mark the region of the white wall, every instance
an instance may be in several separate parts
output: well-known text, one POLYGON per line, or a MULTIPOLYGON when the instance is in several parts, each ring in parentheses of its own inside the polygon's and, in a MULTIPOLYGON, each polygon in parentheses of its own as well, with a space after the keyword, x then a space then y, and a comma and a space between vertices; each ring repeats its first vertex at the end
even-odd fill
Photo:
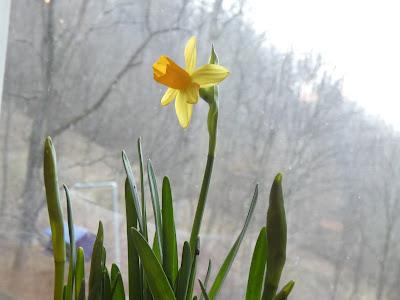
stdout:
POLYGON ((7 46, 8 32, 9 22, 10 8, 11 0, 0 0, 0 112, 1 110, 1 103, 3 92, 3 86, 5 67, 6 52, 7 46))

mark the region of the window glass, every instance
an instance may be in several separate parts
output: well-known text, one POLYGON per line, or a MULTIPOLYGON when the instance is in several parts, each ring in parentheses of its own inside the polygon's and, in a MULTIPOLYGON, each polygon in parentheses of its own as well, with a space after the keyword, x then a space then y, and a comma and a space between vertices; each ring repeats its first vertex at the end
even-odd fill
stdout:
MULTIPOLYGON (((152 65, 160 55, 167 54, 181 66, 184 62, 184 44, 194 34, 198 39, 198 65, 207 63, 212 43, 222 64, 230 70, 230 75, 220 86, 219 132, 215 164, 201 235, 200 275, 204 275, 208 260, 212 259, 214 276, 243 225, 255 184, 260 183, 260 195, 254 217, 221 294, 221 299, 244 299, 251 254, 260 228, 264 226, 270 185, 277 171, 283 173, 288 226, 287 262, 282 281, 295 280, 297 284, 290 299, 398 299, 400 274, 399 227, 397 216, 400 211, 400 151, 397 77, 400 66, 398 34, 399 22, 395 5, 385 1, 326 1, 196 0, 155 0, 151 1, 117 0, 84 1, 48 0, 12 1, 3 96, 1 105, 0 136, 0 299, 52 299, 53 266, 43 183, 42 155, 45 136, 51 135, 57 150, 60 181, 71 188, 77 237, 89 250, 100 219, 104 222, 106 244, 109 260, 119 262, 125 281, 127 277, 124 195, 125 174, 121 159, 121 149, 126 151, 137 175, 139 168, 135 141, 141 136, 145 160, 151 158, 159 185, 165 175, 171 179, 179 246, 189 237, 204 169, 208 144, 207 125, 207 104, 201 100, 195 107, 190 125, 185 131, 178 125, 173 104, 162 108, 160 101, 165 89, 153 80, 152 65)), ((147 195, 149 225, 154 223, 150 199, 147 195)))

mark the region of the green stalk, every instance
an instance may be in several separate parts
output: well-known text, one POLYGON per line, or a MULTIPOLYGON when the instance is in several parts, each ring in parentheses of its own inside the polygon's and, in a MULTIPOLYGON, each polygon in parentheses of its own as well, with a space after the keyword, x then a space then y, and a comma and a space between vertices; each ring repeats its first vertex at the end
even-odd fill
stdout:
POLYGON ((57 171, 56 154, 51 138, 47 136, 44 146, 44 179, 46 194, 47 205, 51 229, 54 261, 55 268, 54 287, 54 300, 59 300, 63 299, 64 279, 64 272, 66 256, 64 237, 63 217, 60 202, 57 171))
MULTIPOLYGON (((190 239, 190 249, 195 249, 200 230, 209 187, 211 178, 215 154, 217 135, 218 109, 218 86, 208 88, 200 89, 200 95, 209 105, 208 119, 209 145, 207 160, 200 193, 192 228, 190 239)), ((212 64, 218 64, 218 59, 213 47, 212 48, 209 62, 212 64)))
POLYGON ((193 224, 192 229, 190 240, 190 248, 193 249, 195 248, 195 244, 198 237, 204 212, 205 205, 206 203, 208 190, 211 177, 214 159, 214 153, 208 155, 206 167, 203 179, 200 195, 197 207, 193 224))

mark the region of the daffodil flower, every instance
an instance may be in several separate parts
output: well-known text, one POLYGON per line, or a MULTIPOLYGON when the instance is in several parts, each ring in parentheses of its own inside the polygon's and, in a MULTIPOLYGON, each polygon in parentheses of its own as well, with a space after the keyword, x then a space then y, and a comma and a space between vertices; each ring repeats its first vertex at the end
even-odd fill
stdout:
POLYGON ((177 117, 180 124, 183 128, 187 128, 191 119, 193 108, 193 104, 197 104, 199 97, 199 89, 216 85, 227 77, 229 72, 225 67, 214 64, 206 64, 196 69, 197 52, 196 47, 196 37, 191 37, 187 42, 184 53, 185 59, 185 69, 178 66, 173 60, 163 54, 153 65, 154 79, 158 82, 169 87, 161 99, 161 105, 167 105, 175 99, 175 108, 177 117))

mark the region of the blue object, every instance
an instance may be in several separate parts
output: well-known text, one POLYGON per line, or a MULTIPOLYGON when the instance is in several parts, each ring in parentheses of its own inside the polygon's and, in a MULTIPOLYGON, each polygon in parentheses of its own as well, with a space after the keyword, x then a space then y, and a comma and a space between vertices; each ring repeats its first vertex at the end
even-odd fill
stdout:
MULTIPOLYGON (((86 228, 78 226, 74 226, 74 233, 75 237, 76 247, 82 247, 84 251, 85 255, 85 260, 88 261, 91 257, 96 236, 95 234, 89 232, 86 228)), ((52 228, 48 227, 43 230, 44 235, 45 235, 50 239, 46 248, 48 251, 52 252, 51 233, 51 229, 52 228)), ((70 243, 69 237, 68 224, 64 221, 64 239, 67 246, 69 247, 70 243)), ((70 253, 67 251, 67 255, 70 253)))
MULTIPOLYGON (((90 232, 87 229, 79 226, 74 226, 74 230, 75 240, 78 241, 85 235, 90 232)), ((69 235, 68 225, 65 221, 64 224, 64 237, 65 243, 70 244, 69 235)), ((44 234, 50 238, 51 238, 51 228, 49 227, 43 230, 44 234)))

